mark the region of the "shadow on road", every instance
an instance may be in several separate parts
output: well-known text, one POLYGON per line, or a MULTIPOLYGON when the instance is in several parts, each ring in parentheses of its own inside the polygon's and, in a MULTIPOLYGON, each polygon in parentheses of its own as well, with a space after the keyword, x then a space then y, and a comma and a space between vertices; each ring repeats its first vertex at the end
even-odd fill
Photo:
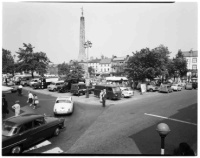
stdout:
MULTIPOLYGON (((197 149, 197 126, 195 125, 197 122, 197 104, 193 104, 184 109, 179 110, 177 114, 171 116, 170 118, 189 122, 194 124, 189 124, 171 120, 165 119, 148 128, 145 129, 136 134, 130 136, 135 142, 139 149, 141 153, 141 154, 148 155, 155 155, 160 154, 160 148, 161 140, 159 135, 156 130, 158 124, 162 122, 162 123, 166 123, 169 127, 171 131, 167 136, 165 139, 165 154, 169 155, 173 155, 174 151, 174 149, 178 147, 179 143, 183 142, 187 142, 192 148, 195 152, 197 149)), ((149 116, 147 117, 151 117, 153 116, 149 116)))

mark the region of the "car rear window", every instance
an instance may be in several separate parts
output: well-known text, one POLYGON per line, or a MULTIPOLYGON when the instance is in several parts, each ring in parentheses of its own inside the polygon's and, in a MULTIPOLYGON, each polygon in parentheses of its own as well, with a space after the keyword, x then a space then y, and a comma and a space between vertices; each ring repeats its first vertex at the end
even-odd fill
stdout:
POLYGON ((69 100, 57 100, 56 103, 71 103, 71 101, 69 100))

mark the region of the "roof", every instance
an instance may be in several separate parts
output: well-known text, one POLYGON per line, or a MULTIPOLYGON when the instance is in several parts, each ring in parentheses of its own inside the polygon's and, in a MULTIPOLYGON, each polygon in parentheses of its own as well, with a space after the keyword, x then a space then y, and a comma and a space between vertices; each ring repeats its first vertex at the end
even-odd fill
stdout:
POLYGON ((106 59, 101 59, 100 64, 110 64, 111 62, 111 58, 104 58, 106 59))
POLYGON ((114 60, 112 61, 123 61, 127 58, 125 57, 117 57, 112 59, 114 60))
POLYGON ((102 60, 100 59, 92 59, 94 60, 90 60, 89 63, 98 63, 102 60))
POLYGON ((183 51, 182 53, 184 57, 198 57, 198 51, 183 51))
POLYGON ((17 126, 18 126, 25 123, 29 122, 37 118, 40 118, 44 116, 42 115, 31 113, 27 114, 29 113, 24 113, 26 114, 22 114, 18 116, 11 117, 5 120, 6 121, 12 122, 13 123, 17 126))

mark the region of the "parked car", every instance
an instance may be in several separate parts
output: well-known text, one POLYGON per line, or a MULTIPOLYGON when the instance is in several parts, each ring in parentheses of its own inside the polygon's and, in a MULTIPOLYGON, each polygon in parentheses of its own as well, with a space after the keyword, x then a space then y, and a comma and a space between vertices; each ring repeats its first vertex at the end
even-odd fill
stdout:
POLYGON ((164 92, 171 93, 173 91, 170 85, 166 84, 162 84, 159 89, 159 92, 164 92))
POLYGON ((101 96, 100 95, 101 90, 106 89, 106 95, 107 99, 121 99, 121 91, 119 86, 110 84, 98 84, 96 85, 95 86, 94 91, 94 95, 97 97, 101 96))
POLYGON ((65 82, 61 87, 60 85, 57 89, 59 90, 57 91, 61 93, 70 92, 70 87, 69 83, 65 82))
POLYGON ((22 86, 26 86, 29 85, 29 84, 32 79, 32 77, 28 76, 26 77, 22 77, 20 83, 22 86))
POLYGON ((55 81, 57 82, 52 82, 51 84, 47 86, 47 89, 50 91, 57 91, 57 87, 63 85, 64 83, 64 81, 55 81))
POLYGON ((182 90, 182 86, 179 84, 172 84, 171 88, 172 88, 173 91, 181 91, 182 90))
POLYGON ((31 88, 33 84, 39 82, 39 78, 36 78, 31 80, 28 82, 28 84, 31 88))
POLYGON ((192 90, 193 88, 192 83, 186 83, 185 89, 188 90, 192 90))
POLYGON ((29 114, 25 113, 18 116, 11 117, 3 121, 2 128, 2 149, 3 155, 9 154, 20 153, 24 150, 29 148, 42 140, 48 138, 53 135, 58 136, 60 132, 60 129, 64 128, 64 118, 58 118, 45 116, 37 114, 29 114))
MULTIPOLYGON (((78 84, 73 84, 72 83, 70 92, 74 95, 85 95, 86 93, 87 88, 85 83, 76 83, 78 84)), ((88 89, 89 93, 92 93, 93 89, 92 86, 89 86, 88 89)))
POLYGON ((55 104, 54 105, 54 115, 61 114, 72 114, 73 112, 74 106, 74 102, 72 101, 72 97, 58 97, 56 100, 55 104))
POLYGON ((123 97, 132 97, 134 94, 133 90, 131 90, 131 89, 127 87, 123 88, 120 87, 121 91, 122 98, 123 97))
POLYGON ((147 87, 147 91, 153 92, 154 91, 158 91, 158 86, 152 84, 148 84, 147 87))
POLYGON ((198 82, 192 82, 192 87, 195 89, 199 88, 198 87, 198 82))

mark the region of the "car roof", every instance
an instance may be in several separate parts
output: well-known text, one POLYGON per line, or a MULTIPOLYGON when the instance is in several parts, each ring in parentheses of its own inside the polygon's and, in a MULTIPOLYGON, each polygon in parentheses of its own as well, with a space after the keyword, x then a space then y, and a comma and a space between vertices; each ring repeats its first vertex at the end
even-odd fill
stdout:
POLYGON ((25 123, 27 123, 38 118, 45 117, 42 115, 31 113, 24 113, 26 114, 22 114, 18 116, 14 116, 9 118, 4 121, 8 122, 6 121, 14 123, 16 125, 14 126, 19 126, 25 123))
POLYGON ((72 97, 68 96, 59 96, 56 100, 66 99, 67 100, 72 100, 72 97))

